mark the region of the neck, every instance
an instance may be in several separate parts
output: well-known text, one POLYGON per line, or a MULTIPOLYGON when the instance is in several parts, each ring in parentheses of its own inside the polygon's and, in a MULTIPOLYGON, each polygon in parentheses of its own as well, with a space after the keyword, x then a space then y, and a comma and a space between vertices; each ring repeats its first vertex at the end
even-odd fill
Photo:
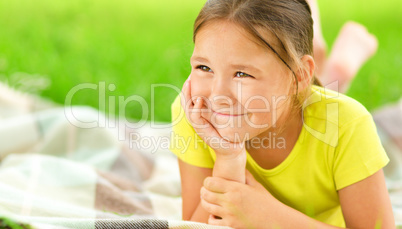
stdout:
POLYGON ((280 120, 278 120, 276 127, 273 127, 265 131, 253 138, 249 140, 248 150, 253 150, 273 151, 283 150, 287 151, 292 149, 296 142, 301 131, 303 124, 302 122, 301 111, 297 111, 296 113, 290 115, 286 115, 282 116, 280 120), (260 143, 262 144, 255 144, 255 142, 260 143), (269 145, 266 144, 269 143, 269 145))

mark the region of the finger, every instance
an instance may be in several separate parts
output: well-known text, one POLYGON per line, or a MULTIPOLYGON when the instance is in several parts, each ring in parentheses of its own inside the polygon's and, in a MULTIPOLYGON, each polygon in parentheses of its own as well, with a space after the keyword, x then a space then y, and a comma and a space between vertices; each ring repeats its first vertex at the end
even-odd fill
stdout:
POLYGON ((223 198, 223 194, 221 193, 217 193, 210 191, 204 187, 202 187, 200 191, 201 197, 201 198, 210 203, 215 204, 221 206, 222 206, 221 203, 223 198))
POLYGON ((194 120, 197 125, 193 125, 193 126, 196 131, 200 136, 204 135, 205 136, 209 136, 208 139, 204 139, 208 145, 212 138, 216 138, 214 140, 215 143, 217 138, 221 142, 222 138, 215 128, 209 121, 202 117, 202 112, 204 112, 208 111, 208 107, 207 109, 202 109, 204 104, 204 100, 202 97, 198 97, 193 108, 193 112, 191 112, 191 120, 194 120))
POLYGON ((236 188, 236 187, 239 183, 234 181, 230 181, 222 178, 216 177, 208 177, 204 179, 203 186, 208 190, 212 192, 219 193, 226 193, 236 188))
POLYGON ((201 205, 204 209, 204 210, 213 215, 216 216, 222 217, 224 209, 221 206, 210 203, 203 199, 201 199, 201 205))
MULTIPOLYGON (((203 117, 202 116, 202 112, 204 112, 208 111, 208 108, 203 110, 204 100, 202 97, 197 97, 195 101, 194 106, 188 105, 187 106, 186 112, 186 116, 188 120, 194 129, 197 133, 209 146, 213 147, 211 143, 216 144, 222 141, 225 141, 215 128, 208 120, 203 117)), ((184 93, 188 95, 188 89, 184 89, 184 93)), ((192 99, 188 96, 187 95, 188 101, 192 99)))
POLYGON ((199 118, 201 117, 200 112, 202 105, 202 100, 200 105, 198 102, 197 104, 193 103, 193 99, 191 96, 191 81, 188 79, 185 84, 183 88, 182 98, 181 103, 186 115, 187 119, 192 126, 199 126, 203 127, 205 124, 205 120, 199 118))
POLYGON ((201 100, 199 96, 195 101, 194 105, 192 106, 188 106, 187 113, 187 118, 188 120, 195 130, 205 128, 207 122, 202 116, 201 118, 202 99, 201 100))
POLYGON ((202 119, 201 121, 201 109, 203 105, 203 99, 201 97, 197 97, 194 103, 194 105, 190 110, 190 119, 193 120, 198 120, 199 122, 200 125, 201 123, 205 125, 205 123, 202 119))
POLYGON ((181 105, 185 112, 187 119, 196 131, 200 136, 212 136, 207 140, 203 138, 203 140, 210 146, 209 139, 213 138, 222 139, 220 135, 212 125, 206 119, 202 117, 202 108, 205 101, 200 97, 198 97, 194 105, 191 96, 191 81, 189 77, 184 84, 182 89, 181 98, 181 105))

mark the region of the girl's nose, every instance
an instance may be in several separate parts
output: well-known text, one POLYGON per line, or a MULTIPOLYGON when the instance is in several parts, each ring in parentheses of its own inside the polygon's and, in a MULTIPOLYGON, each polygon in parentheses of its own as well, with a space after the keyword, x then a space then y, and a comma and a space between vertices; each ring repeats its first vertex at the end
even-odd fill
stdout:
POLYGON ((236 100, 233 93, 232 89, 233 83, 231 80, 225 79, 222 77, 217 77, 212 81, 210 97, 209 99, 215 106, 216 107, 221 107, 221 108, 230 106, 234 105, 236 100))

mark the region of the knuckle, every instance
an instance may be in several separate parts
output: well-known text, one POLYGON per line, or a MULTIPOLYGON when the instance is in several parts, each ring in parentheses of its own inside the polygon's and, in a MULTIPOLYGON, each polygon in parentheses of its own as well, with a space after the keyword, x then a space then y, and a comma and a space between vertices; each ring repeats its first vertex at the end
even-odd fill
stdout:
POLYGON ((206 195, 208 195, 204 187, 202 187, 200 193, 202 198, 205 199, 209 196, 206 195))
POLYGON ((213 207, 204 200, 202 198, 201 203, 201 205, 204 209, 205 210, 210 213, 213 211, 213 207))
POLYGON ((209 189, 213 189, 217 187, 218 185, 218 181, 215 179, 211 177, 211 179, 210 177, 207 181, 207 186, 205 186, 209 189))
POLYGON ((207 189, 211 187, 211 177, 206 177, 204 180, 204 184, 203 182, 204 185, 207 189))

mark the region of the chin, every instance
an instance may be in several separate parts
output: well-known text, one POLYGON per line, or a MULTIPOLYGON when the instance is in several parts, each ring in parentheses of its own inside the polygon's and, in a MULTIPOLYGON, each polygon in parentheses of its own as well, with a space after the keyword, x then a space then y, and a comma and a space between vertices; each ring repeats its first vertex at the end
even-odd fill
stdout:
POLYGON ((242 128, 233 128, 227 127, 225 128, 217 129, 217 130, 221 137, 222 137, 228 141, 234 143, 240 143, 246 141, 250 139, 250 134, 242 128))

